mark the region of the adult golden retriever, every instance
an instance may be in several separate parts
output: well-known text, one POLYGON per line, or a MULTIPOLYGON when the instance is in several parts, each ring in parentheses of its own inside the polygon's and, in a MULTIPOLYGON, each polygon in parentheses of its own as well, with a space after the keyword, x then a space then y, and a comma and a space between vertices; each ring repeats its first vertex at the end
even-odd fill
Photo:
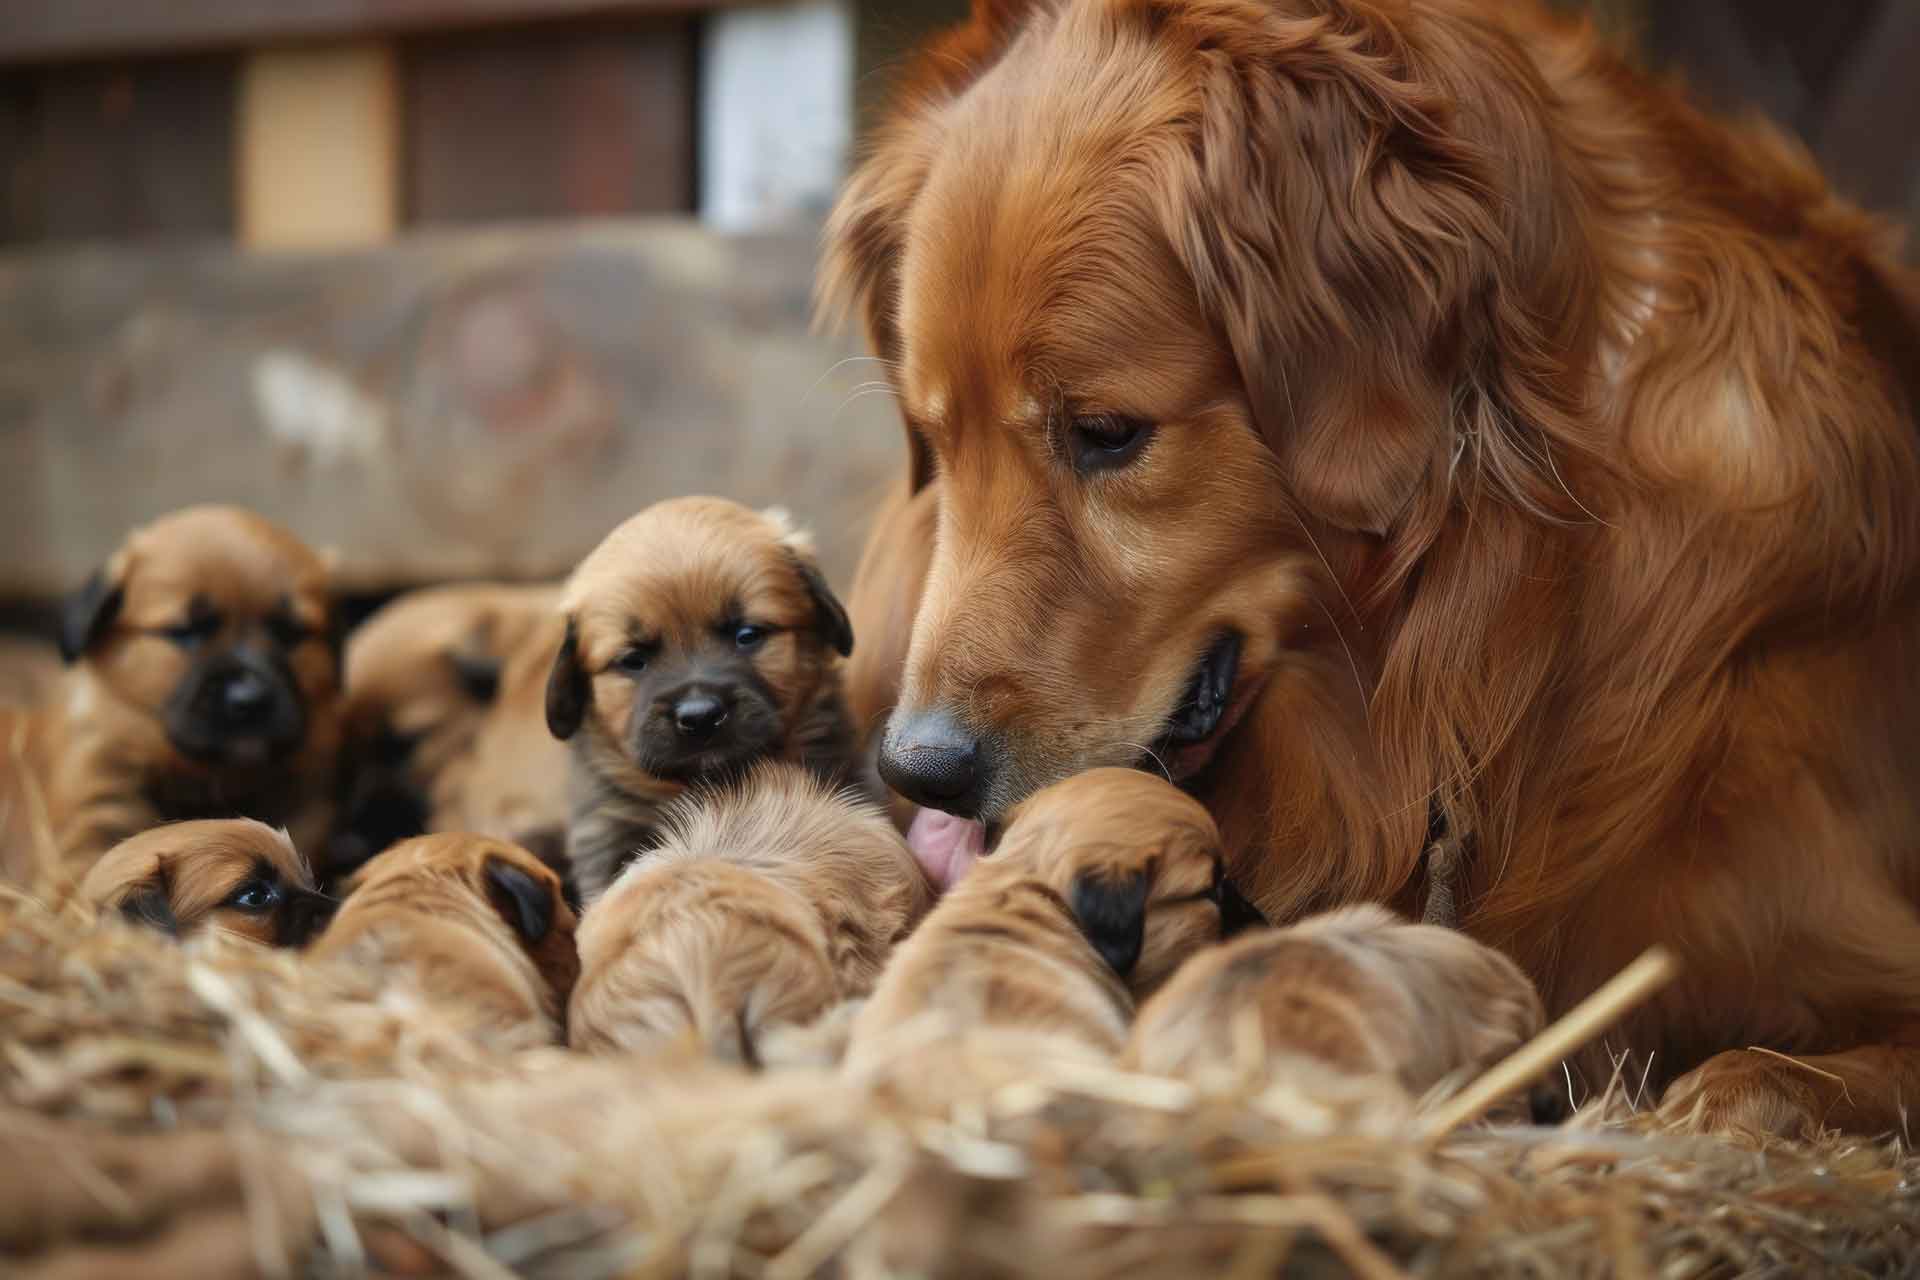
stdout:
POLYGON ((1883 225, 1833 195, 1804 153, 1767 127, 1714 120, 1536 0, 980 0, 970 21, 921 56, 831 219, 822 286, 827 310, 858 310, 898 394, 912 442, 911 490, 939 486, 932 556, 880 765, 910 799, 995 826, 1025 796, 1075 770, 1155 759, 1209 804, 1233 852, 1233 876, 1276 919, 1355 899, 1414 900, 1429 821, 1473 838, 1461 888, 1465 928, 1511 952, 1560 1011, 1657 939, 1683 952, 1685 980, 1615 1033, 1612 1045, 1650 1056, 1677 1125, 1881 1130, 1920 1089, 1920 490, 1920 294, 1883 225))

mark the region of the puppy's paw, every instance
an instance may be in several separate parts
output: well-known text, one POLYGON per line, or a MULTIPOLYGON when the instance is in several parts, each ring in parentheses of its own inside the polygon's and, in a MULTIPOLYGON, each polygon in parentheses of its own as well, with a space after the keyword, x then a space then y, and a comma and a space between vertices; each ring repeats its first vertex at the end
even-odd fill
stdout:
POLYGON ((1821 1075, 1785 1057, 1753 1050, 1735 1050, 1721 1053, 1669 1085, 1656 1112, 1656 1123, 1672 1133, 1725 1136, 1754 1141, 1777 1139, 1801 1141, 1817 1138, 1823 1127, 1821 1118, 1825 1111, 1821 1075))

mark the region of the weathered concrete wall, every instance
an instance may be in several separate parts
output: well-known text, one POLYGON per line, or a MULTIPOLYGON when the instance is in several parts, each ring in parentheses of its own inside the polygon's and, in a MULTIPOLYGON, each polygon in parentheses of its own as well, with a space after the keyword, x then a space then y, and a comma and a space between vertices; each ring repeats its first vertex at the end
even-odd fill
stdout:
POLYGON ((81 580, 132 524, 193 501, 244 501, 340 553, 344 585, 359 591, 465 576, 538 577, 562 573, 614 523, 656 499, 688 492, 720 492, 755 504, 782 502, 817 530, 827 566, 841 581, 851 572, 866 514, 901 458, 898 418, 855 343, 812 336, 807 328, 816 236, 728 238, 682 223, 625 222, 579 227, 437 235, 354 255, 250 257, 233 251, 119 248, 0 257, 0 597, 46 596, 81 580))

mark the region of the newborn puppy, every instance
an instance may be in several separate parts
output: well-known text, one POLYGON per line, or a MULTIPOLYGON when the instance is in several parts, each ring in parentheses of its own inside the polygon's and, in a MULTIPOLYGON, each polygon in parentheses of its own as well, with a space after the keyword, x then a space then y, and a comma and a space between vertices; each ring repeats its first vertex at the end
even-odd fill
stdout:
POLYGON ((1033 1031, 1056 1045, 1109 1058, 1124 1046, 1135 1001, 1152 993, 1189 955, 1262 921, 1225 879, 1219 832, 1200 804, 1160 778, 1132 770, 1102 769, 1079 775, 1037 793, 1014 810, 1000 847, 954 886, 895 957, 853 1027, 847 1062, 856 1070, 872 1066, 912 1039, 908 1026, 917 1021, 938 1031, 1033 1031))
POLYGON ((137 530, 64 606, 60 648, 69 668, 45 705, 29 712, 0 713, 0 731, 9 753, 10 814, 29 814, 33 840, 8 842, 9 872, 20 881, 49 880, 60 890, 75 889, 95 860, 120 841, 169 820, 246 816, 289 829, 298 848, 320 848, 331 823, 334 766, 340 739, 338 692, 339 663, 326 562, 286 530, 242 508, 203 505, 174 513, 137 530))
MULTIPOLYGON (((341 812, 326 860, 336 873, 348 871, 397 841, 429 831, 484 830, 465 820, 475 740, 497 702, 505 664, 523 648, 538 648, 538 637, 550 636, 541 669, 559 643, 558 587, 462 583, 410 592, 388 603, 353 631, 347 642, 341 812)), ((541 727, 539 741, 525 744, 533 756, 545 752, 565 758, 541 727)), ((512 833, 487 831, 506 839, 512 833)))
POLYGON ((721 498, 685 498, 659 503, 623 524, 580 564, 562 594, 566 630, 549 678, 545 713, 553 736, 572 745, 568 850, 578 886, 588 902, 603 891, 626 862, 651 844, 663 806, 694 782, 733 776, 762 758, 797 762, 838 786, 859 780, 858 755, 841 694, 840 658, 852 652, 853 638, 846 613, 823 579, 806 540, 778 510, 760 514, 721 498))
POLYGON ((155 828, 117 844, 93 866, 80 887, 81 900, 103 911, 117 911, 127 919, 182 937, 210 930, 241 936, 265 946, 302 947, 332 914, 334 902, 316 891, 312 873, 286 834, 251 819, 181 821, 155 828))
POLYGON ((1529 980, 1508 957, 1450 929, 1405 923, 1382 907, 1368 905, 1334 911, 1277 931, 1266 931, 1195 957, 1138 1013, 1127 1050, 1126 1062, 1141 1071, 1177 1077, 1248 1059, 1279 1073, 1303 1057, 1343 1073, 1391 1077, 1415 1097, 1457 1073, 1479 1073, 1530 1039, 1543 1025, 1543 1005, 1529 980))
POLYGON ((523 1030, 547 1044, 561 1040, 566 1006, 580 969, 575 946, 576 917, 564 899, 559 877, 527 851, 501 841, 460 833, 444 833, 410 839, 373 858, 351 880, 346 901, 310 951, 315 960, 408 971, 428 998, 462 1009, 489 1030, 523 1030))
POLYGON ((690 1037, 716 1057, 758 1066, 761 1040, 776 1029, 807 1025, 842 1001, 869 993, 891 951, 928 910, 933 893, 891 822, 872 805, 833 792, 807 769, 769 761, 732 786, 687 795, 663 814, 661 843, 622 875, 586 913, 580 929, 582 976, 571 1003, 569 1026, 573 1047, 605 1051, 664 1045, 690 1037))

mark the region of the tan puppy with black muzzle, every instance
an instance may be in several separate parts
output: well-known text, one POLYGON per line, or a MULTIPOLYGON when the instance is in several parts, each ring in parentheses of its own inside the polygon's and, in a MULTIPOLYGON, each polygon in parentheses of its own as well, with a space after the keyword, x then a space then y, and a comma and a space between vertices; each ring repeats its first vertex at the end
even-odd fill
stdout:
POLYGON ((692 784, 731 777, 762 759, 798 762, 834 785, 866 784, 841 691, 840 659, 853 651, 848 617, 821 575, 808 540, 780 511, 756 512, 723 498, 695 497, 660 502, 620 526, 580 564, 562 594, 566 630, 549 679, 546 708, 551 733, 572 746, 568 850, 577 885, 589 903, 607 887, 625 864, 653 843, 663 807, 692 784))
POLYGON ((339 655, 326 561, 288 531, 248 510, 202 505, 176 512, 133 532, 100 571, 66 601, 60 648, 69 668, 44 705, 27 712, 0 712, 0 743, 6 748, 6 872, 17 881, 72 891, 99 857, 120 841, 167 821, 245 816, 288 829, 300 849, 320 849, 331 821, 335 759, 340 742, 339 655))
POLYGON ((1531 982, 1509 957, 1451 929, 1405 922, 1383 907, 1366 905, 1329 912, 1283 929, 1266 931, 1194 957, 1139 1011, 1124 1060, 1143 1072, 1182 1077, 1244 1068, 1273 1076, 1300 1071, 1302 1059, 1342 1074, 1391 1078, 1416 1098, 1444 1081, 1476 1075, 1528 1041, 1543 1026, 1543 1005, 1531 982))
POLYGON ((216 819, 170 823, 121 842, 95 863, 80 887, 79 898, 89 905, 183 939, 205 931, 237 936, 271 947, 302 947, 330 918, 335 902, 316 890, 313 873, 286 833, 250 819, 216 819))
POLYGON ((568 1016, 573 1047, 614 1052, 692 1042, 714 1057, 758 1066, 766 1036, 804 1026, 844 1002, 870 993, 889 955, 932 906, 933 892, 892 823, 877 807, 830 788, 802 766, 768 761, 735 785, 689 794, 664 813, 661 841, 586 911, 580 930, 582 973, 568 1016))
MULTIPOLYGON (((457 584, 411 591, 389 602, 354 630, 347 640, 341 811, 327 859, 335 873, 348 871, 400 840, 431 831, 479 831, 512 840, 517 833, 484 828, 471 821, 473 763, 478 735, 500 701, 504 668, 522 648, 538 649, 546 639, 541 671, 559 645, 558 585, 457 584)), ((546 734, 537 703, 533 711, 539 736, 519 744, 529 757, 552 755, 564 764, 565 752, 546 734)))
POLYGON ((468 1018, 475 1028, 504 1033, 524 1032, 530 1044, 562 1041, 565 1011, 579 972, 575 915, 566 902, 559 876, 531 853, 505 842, 463 833, 441 833, 410 839, 376 856, 351 878, 338 914, 310 950, 314 960, 407 973, 426 996, 468 1018))
POLYGON ((1225 879, 1219 832, 1201 805, 1162 779, 1129 769, 1102 769, 1079 775, 1039 792, 1017 808, 997 851, 969 869, 901 949, 853 1025, 847 1063, 856 1072, 883 1068, 910 1077, 931 1043, 977 1032, 1030 1035, 1037 1051, 1107 1059, 1122 1051, 1136 1001, 1154 992, 1188 956, 1263 921, 1225 879))

